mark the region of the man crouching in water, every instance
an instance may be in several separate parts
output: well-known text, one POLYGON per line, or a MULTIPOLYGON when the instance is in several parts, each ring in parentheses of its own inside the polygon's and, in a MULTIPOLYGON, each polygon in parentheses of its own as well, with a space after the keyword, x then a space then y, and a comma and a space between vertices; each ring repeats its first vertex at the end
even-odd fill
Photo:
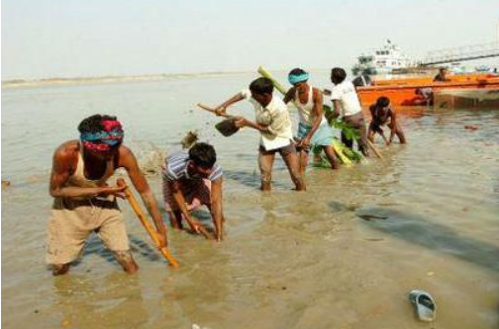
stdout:
POLYGON ((396 134, 401 144, 406 144, 406 139, 405 135, 397 118, 397 114, 390 104, 390 99, 384 96, 382 96, 377 99, 376 103, 375 103, 370 106, 370 110, 372 118, 368 131, 368 138, 373 144, 375 141, 375 134, 378 133, 381 135, 387 146, 392 143, 396 134), (382 128, 383 125, 387 125, 391 131, 389 140, 385 137, 384 132, 382 128))
POLYGON ((203 225, 192 217, 190 211, 203 205, 207 206, 211 214, 215 230, 214 235, 215 239, 220 242, 223 238, 222 187, 223 172, 221 167, 216 164, 216 152, 212 145, 205 143, 196 143, 188 152, 182 151, 173 153, 166 158, 163 168, 163 193, 165 204, 165 208, 169 215, 172 228, 183 229, 182 219, 185 219, 193 232, 200 233, 210 238, 203 225))
POLYGON ((122 214, 118 207, 116 197, 123 197, 124 187, 110 187, 106 182, 113 174, 117 168, 125 168, 134 186, 140 195, 155 223, 161 248, 167 245, 166 230, 154 195, 140 170, 135 157, 131 150, 122 144, 124 133, 121 124, 114 116, 94 115, 85 119, 79 124, 80 140, 67 141, 57 148, 54 154, 50 183, 50 194, 55 198, 48 227, 48 237, 46 261, 52 265, 53 275, 61 275, 69 271, 70 264, 79 257, 88 237, 93 231, 98 233, 107 248, 111 250, 122 267, 128 273, 135 273, 139 268, 131 254, 122 214))

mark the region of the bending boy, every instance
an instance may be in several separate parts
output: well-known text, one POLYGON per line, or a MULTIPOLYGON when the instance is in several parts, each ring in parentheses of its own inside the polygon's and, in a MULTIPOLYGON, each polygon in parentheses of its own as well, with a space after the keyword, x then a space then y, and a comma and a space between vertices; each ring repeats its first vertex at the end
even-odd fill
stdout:
POLYGON ((182 229, 182 219, 186 220, 193 232, 200 233, 204 229, 201 223, 196 220, 191 216, 190 211, 198 207, 203 205, 207 206, 211 213, 215 229, 214 233, 216 241, 221 241, 223 237, 222 189, 222 179, 223 175, 222 168, 216 164, 216 153, 212 145, 204 143, 198 143, 190 148, 189 152, 181 151, 174 153, 167 157, 163 170, 163 193, 165 204, 165 208, 169 215, 172 227, 178 229, 182 229))

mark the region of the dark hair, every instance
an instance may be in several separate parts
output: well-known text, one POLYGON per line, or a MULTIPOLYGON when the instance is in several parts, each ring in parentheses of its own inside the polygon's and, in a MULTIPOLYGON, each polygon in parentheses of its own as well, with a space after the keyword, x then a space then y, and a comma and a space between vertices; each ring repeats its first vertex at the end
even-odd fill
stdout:
POLYGON ((388 97, 382 96, 378 98, 376 102, 376 106, 384 108, 390 105, 390 99, 388 97))
POLYGON ((294 69, 290 71, 288 75, 301 75, 306 73, 307 72, 300 68, 294 68, 294 69))
POLYGON ((249 89, 253 92, 260 95, 267 94, 272 94, 274 87, 273 83, 270 79, 263 77, 261 77, 251 82, 249 89))
POLYGON ((370 86, 372 83, 371 78, 367 75, 362 74, 362 75, 359 76, 352 80, 353 85, 356 87, 370 86))
POLYGON ((213 146, 209 144, 200 142, 191 147, 189 151, 189 159, 193 161, 195 165, 206 168, 212 168, 216 161, 216 154, 215 150, 213 146))
POLYGON ((103 119, 104 120, 117 120, 116 116, 102 115, 99 114, 95 114, 82 120, 78 126, 78 130, 80 133, 89 132, 93 133, 101 131, 105 128, 102 124, 103 119))
POLYGON ((336 67, 332 69, 331 74, 331 79, 333 83, 338 84, 344 81, 347 75, 345 70, 341 68, 336 67))

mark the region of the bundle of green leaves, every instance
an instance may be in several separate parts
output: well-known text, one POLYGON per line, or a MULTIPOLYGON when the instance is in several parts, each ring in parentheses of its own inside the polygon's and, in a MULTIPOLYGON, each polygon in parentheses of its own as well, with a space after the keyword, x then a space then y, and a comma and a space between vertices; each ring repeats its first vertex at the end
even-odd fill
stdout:
POLYGON ((351 127, 334 117, 332 108, 331 107, 327 105, 323 105, 323 109, 326 119, 327 117, 328 122, 331 126, 332 127, 336 129, 342 130, 342 131, 347 139, 352 140, 356 140, 360 138, 360 131, 357 129, 351 127))

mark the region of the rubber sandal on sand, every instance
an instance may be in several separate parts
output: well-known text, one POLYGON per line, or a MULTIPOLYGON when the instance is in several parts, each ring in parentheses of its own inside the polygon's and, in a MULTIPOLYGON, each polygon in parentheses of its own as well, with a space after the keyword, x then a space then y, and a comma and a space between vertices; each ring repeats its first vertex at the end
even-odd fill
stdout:
POLYGON ((416 313, 420 321, 430 322, 436 319, 436 304, 432 296, 428 293, 424 291, 420 290, 412 290, 409 295, 410 302, 415 306, 416 313))

